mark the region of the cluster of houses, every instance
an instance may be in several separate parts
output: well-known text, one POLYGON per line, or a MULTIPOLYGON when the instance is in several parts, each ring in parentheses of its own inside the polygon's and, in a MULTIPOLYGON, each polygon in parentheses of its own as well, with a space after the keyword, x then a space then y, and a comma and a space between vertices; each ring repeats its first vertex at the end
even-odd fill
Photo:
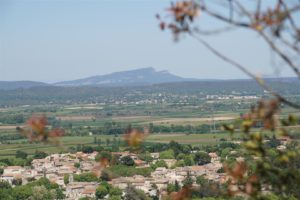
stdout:
POLYGON ((246 95, 242 96, 234 95, 206 95, 206 99, 209 100, 231 100, 229 99, 238 100, 250 100, 254 99, 255 100, 259 98, 258 96, 254 95, 246 95))
POLYGON ((74 154, 53 154, 42 159, 34 159, 31 164, 31 167, 11 166, 5 167, 0 179, 8 182, 13 185, 15 180, 20 180, 22 184, 26 184, 32 180, 37 180, 40 178, 45 177, 51 181, 51 182, 56 183, 65 189, 67 199, 77 199, 81 197, 94 197, 95 193, 98 183, 88 182, 74 182, 72 174, 79 174, 87 172, 92 172, 98 164, 95 160, 97 153, 98 152, 94 152, 90 154, 86 154, 81 152, 78 152, 74 154), (66 174, 71 175, 69 178, 68 184, 65 185, 64 178, 66 174))
MULTIPOLYGON (((56 183, 62 187, 65 191, 66 199, 78 199, 84 197, 95 197, 95 193, 99 183, 95 182, 78 182, 74 181, 73 174, 79 174, 87 172, 92 172, 99 167, 99 163, 94 160, 98 152, 87 154, 80 152, 72 154, 54 154, 42 159, 34 159, 30 168, 18 166, 9 166, 4 168, 4 171, 0 178, 0 180, 4 180, 13 185, 15 180, 22 180, 22 184, 25 184, 32 180, 36 180, 42 177, 48 178, 51 182, 56 183), (69 175, 67 183, 64 179, 65 175, 69 175)), ((189 175, 194 179, 198 176, 204 175, 208 179, 220 182, 224 182, 226 178, 224 174, 217 172, 222 166, 217 155, 213 153, 214 154, 210 154, 212 163, 200 166, 194 166, 178 167, 171 169, 170 167, 176 163, 176 159, 168 159, 164 160, 169 168, 163 168, 161 167, 152 172, 150 177, 137 176, 129 177, 121 177, 113 179, 109 182, 112 186, 117 187, 124 190, 129 184, 141 190, 150 195, 155 195, 159 192, 160 193, 166 189, 168 184, 177 182, 180 183, 189 175)), ((129 152, 113 152, 112 154, 120 157, 129 156, 133 159, 137 167, 150 167, 147 163, 139 159, 137 155, 129 152)), ((159 158, 159 153, 152 153, 151 155, 154 159, 155 163, 159 158)))
POLYGON ((108 183, 112 185, 121 189, 125 189, 129 184, 133 186, 138 189, 143 190, 147 194, 154 197, 158 193, 162 194, 162 192, 166 190, 169 183, 175 184, 176 181, 181 185, 182 182, 188 175, 195 180, 199 176, 203 176, 210 180, 216 181, 224 183, 228 179, 224 173, 216 173, 222 166, 221 164, 211 163, 206 165, 200 166, 194 166, 178 167, 173 169, 169 169, 162 167, 157 168, 154 172, 152 172, 150 177, 145 177, 137 175, 132 177, 122 177, 114 179, 108 183))

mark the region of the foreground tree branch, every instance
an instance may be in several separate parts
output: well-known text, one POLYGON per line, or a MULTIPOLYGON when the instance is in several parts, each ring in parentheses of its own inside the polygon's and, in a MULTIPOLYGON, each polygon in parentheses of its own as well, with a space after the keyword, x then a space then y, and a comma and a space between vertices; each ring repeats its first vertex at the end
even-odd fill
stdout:
POLYGON ((256 76, 252 73, 245 67, 239 63, 231 59, 223 54, 213 47, 208 43, 204 40, 190 32, 188 33, 208 49, 215 55, 224 61, 236 67, 247 75, 251 78, 255 80, 261 87, 269 92, 281 102, 287 105, 295 108, 300 109, 300 105, 299 105, 288 100, 275 91, 270 87, 265 84, 264 80, 256 76))
POLYGON ((229 9, 229 14, 225 15, 224 12, 215 12, 206 5, 205 0, 184 0, 174 4, 168 9, 173 17, 173 21, 167 23, 158 16, 157 18, 161 21, 160 26, 162 30, 167 28, 171 30, 176 41, 181 34, 188 34, 201 43, 214 54, 226 62, 236 67, 253 79, 264 89, 269 92, 281 102, 289 106, 300 109, 300 105, 297 104, 290 101, 272 89, 272 87, 267 85, 264 80, 256 76, 247 68, 243 65, 226 56, 201 38, 200 35, 206 35, 217 34, 231 30, 232 27, 240 28, 245 28, 249 30, 257 32, 266 42, 280 59, 282 59, 287 66, 292 69, 296 76, 300 79, 300 73, 299 66, 297 66, 294 56, 300 56, 299 48, 298 46, 300 39, 300 32, 293 17, 293 13, 300 11, 300 1, 289 7, 282 0, 275 1, 275 5, 267 9, 262 6, 263 1, 259 0, 256 1, 256 8, 253 12, 246 9, 245 5, 236 0, 228 0, 229 5, 221 9, 229 9), (215 31, 209 31, 201 30, 196 27, 193 27, 195 19, 198 17, 200 12, 203 12, 215 19, 230 25, 231 27, 223 29, 215 29, 215 31), (240 14, 240 19, 236 20, 233 15, 234 11, 240 14), (282 42, 284 47, 276 45, 276 39, 282 42), (291 51, 284 52, 287 48, 291 51), (288 32, 287 29, 292 31, 292 33, 288 32), (292 50, 293 54, 289 54, 292 50))

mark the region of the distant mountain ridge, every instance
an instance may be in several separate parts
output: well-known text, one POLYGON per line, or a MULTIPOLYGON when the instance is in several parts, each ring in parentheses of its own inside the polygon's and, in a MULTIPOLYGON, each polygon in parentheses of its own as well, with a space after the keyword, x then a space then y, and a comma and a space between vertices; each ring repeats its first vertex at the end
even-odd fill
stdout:
POLYGON ((75 80, 70 81, 66 81, 55 83, 55 85, 60 86, 129 86, 144 85, 175 82, 194 81, 198 79, 183 78, 172 74, 167 71, 157 71, 151 67, 147 67, 149 68, 144 68, 126 71, 117 72, 105 75, 101 75, 75 80))
POLYGON ((32 81, 0 81, 0 90, 13 90, 22 88, 25 89, 31 88, 33 87, 48 86, 48 84, 42 82, 32 81))
MULTIPOLYGON (((149 68, 144 68, 126 71, 116 72, 110 74, 104 75, 93 76, 81 79, 66 81, 50 84, 34 81, 0 81, 0 91, 8 90, 23 89, 28 89, 36 87, 47 87, 51 86, 62 87, 109 87, 148 86, 153 85, 175 83, 182 84, 190 82, 206 82, 210 83, 217 82, 223 82, 223 83, 240 81, 245 82, 256 82, 251 79, 233 79, 229 80, 215 79, 201 79, 185 78, 172 74, 167 71, 157 71, 151 67, 147 67, 149 68)), ((264 80, 267 82, 290 83, 299 81, 299 79, 294 77, 283 77, 278 79, 276 78, 265 78, 264 80)))

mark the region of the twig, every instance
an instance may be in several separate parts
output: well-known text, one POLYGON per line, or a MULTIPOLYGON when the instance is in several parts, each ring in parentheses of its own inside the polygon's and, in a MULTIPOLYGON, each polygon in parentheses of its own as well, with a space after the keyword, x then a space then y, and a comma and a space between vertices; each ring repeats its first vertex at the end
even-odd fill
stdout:
POLYGON ((203 11, 212 16, 218 19, 220 19, 220 20, 233 25, 247 28, 251 27, 251 25, 245 22, 242 22, 234 21, 216 13, 209 10, 204 6, 199 5, 199 8, 203 11))
MULTIPOLYGON (((265 40, 274 51, 275 52, 286 62, 299 78, 300 78, 300 73, 299 69, 286 54, 283 53, 275 44, 263 31, 264 30, 259 30, 255 29, 265 40)), ((250 21, 252 20, 252 17, 249 11, 248 11, 238 2, 236 2, 237 6, 248 16, 250 21)), ((296 6, 286 11, 286 12, 290 13, 295 11, 299 9, 300 8, 300 4, 299 6, 296 6)), ((222 19, 229 23, 231 23, 229 19, 223 19, 226 17, 220 16, 219 15, 218 19, 222 19)), ((212 16, 218 15, 215 13, 212 16)), ((236 24, 239 26, 242 26, 240 25, 236 24)), ((206 11, 208 11, 207 8, 206 11)), ((241 27, 246 27, 244 26, 243 26, 241 27)), ((248 27, 250 27, 249 25, 248 27)))
POLYGON ((296 74, 298 77, 299 79, 300 77, 300 73, 299 69, 291 60, 291 59, 280 50, 263 31, 257 30, 257 31, 265 40, 274 51, 275 52, 289 65, 296 74))
POLYGON ((191 32, 187 32, 191 35, 190 36, 194 38, 198 41, 208 49, 214 54, 226 62, 236 67, 253 79, 264 89, 269 92, 281 102, 285 104, 294 108, 300 109, 300 105, 299 105, 288 100, 276 92, 271 88, 264 83, 264 81, 253 74, 245 67, 237 62, 229 58, 217 50, 208 43, 199 37, 198 37, 191 32))
POLYGON ((218 28, 220 29, 208 30, 202 30, 198 28, 194 28, 193 31, 199 33, 197 34, 208 35, 214 35, 219 34, 221 33, 230 31, 235 29, 235 27, 233 26, 227 26, 229 27, 218 28))

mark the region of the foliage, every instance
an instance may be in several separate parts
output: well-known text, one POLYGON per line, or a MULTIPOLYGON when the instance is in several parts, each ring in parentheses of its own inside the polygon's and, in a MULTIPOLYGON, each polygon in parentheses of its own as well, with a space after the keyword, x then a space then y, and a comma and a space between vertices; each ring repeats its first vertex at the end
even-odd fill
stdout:
POLYGON ((95 174, 91 172, 86 172, 88 173, 76 174, 72 175, 74 176, 74 181, 81 182, 97 182, 99 180, 95 174))
POLYGON ((153 170, 154 170, 159 167, 163 167, 168 168, 168 167, 165 161, 163 160, 160 160, 156 161, 153 165, 153 163, 150 165, 153 170))
POLYGON ((169 194, 173 192, 177 192, 180 191, 181 188, 177 180, 176 180, 174 184, 170 183, 167 185, 167 191, 169 194))
POLYGON ((111 200, 117 199, 115 200, 121 199, 122 191, 121 189, 114 187, 113 187, 106 182, 102 182, 98 187, 96 190, 96 196, 98 199, 102 199, 107 195, 109 194, 109 199, 113 199, 111 200))
POLYGON ((114 178, 123 176, 126 177, 130 177, 135 175, 139 175, 146 176, 144 177, 150 176, 152 169, 150 168, 136 168, 132 166, 120 165, 113 165, 115 166, 111 166, 103 170, 102 173, 101 178, 107 180, 114 178), (102 176, 104 175, 105 177, 102 176))
POLYGON ((10 184, 8 182, 4 181, 0 181, 0 199, 11 200, 12 198, 11 194, 12 190, 12 188, 10 184))
POLYGON ((30 158, 25 159, 19 158, 14 158, 10 157, 10 158, 1 159, 0 162, 0 166, 30 166, 32 159, 30 158))
POLYGON ((226 194, 223 188, 225 187, 221 185, 212 181, 207 180, 204 176, 199 176, 197 177, 196 178, 196 183, 200 185, 200 187, 193 192, 193 196, 202 198, 209 197, 220 198, 224 196, 225 197, 226 195, 226 199, 230 199, 229 198, 226 194))
POLYGON ((174 159, 175 158, 174 151, 171 149, 168 150, 160 152, 160 159, 174 159))
POLYGON ((17 152, 16 150, 16 158, 26 159, 28 155, 26 152, 18 150, 17 152))
POLYGON ((110 152, 106 151, 102 151, 96 155, 95 160, 98 161, 105 159, 106 159, 110 162, 112 158, 112 156, 110 152))
POLYGON ((132 186, 129 185, 125 190, 125 193, 124 200, 150 200, 150 196, 149 198, 142 190, 136 189, 132 186))
POLYGON ((0 188, 3 189, 12 189, 11 185, 6 181, 1 180, 0 183, 0 188))
POLYGON ((139 155, 139 159, 140 159, 148 163, 152 162, 153 160, 153 158, 152 158, 150 153, 148 152, 144 152, 146 153, 140 153, 139 155))
POLYGON ((111 196, 110 195, 109 200, 121 200, 123 199, 119 196, 111 196))
POLYGON ((135 164, 134 160, 129 156, 125 156, 120 159, 120 160, 123 165, 132 166, 136 165, 135 164))
MULTIPOLYGON (((298 189, 300 184, 300 173, 298 163, 298 159, 300 156, 300 152, 299 145, 294 143, 287 145, 287 149, 282 151, 276 148, 278 144, 276 137, 271 139, 272 142, 264 143, 263 140, 265 131, 276 131, 279 122, 275 116, 278 113, 279 105, 277 100, 265 100, 258 103, 258 105, 253 107, 249 113, 244 118, 241 128, 244 132, 244 139, 243 148, 248 155, 244 161, 238 161, 225 165, 225 170, 231 178, 228 189, 230 194, 234 195, 238 193, 241 193, 255 199, 267 199, 263 192, 263 188, 266 187, 276 195, 278 195, 283 199, 288 199, 294 197, 299 198, 300 194, 298 189), (257 132, 251 132, 251 129, 258 123, 263 124, 263 128, 257 132), (237 185, 237 189, 232 189, 237 185)), ((288 137, 288 131, 283 127, 278 130, 278 131, 288 137)), ((291 116, 286 126, 294 124, 291 116)), ((232 133, 234 134, 235 129, 232 129, 232 133)))
POLYGON ((36 150, 33 156, 34 159, 42 159, 48 156, 48 154, 42 151, 40 151, 36 150))
POLYGON ((190 175, 190 174, 188 171, 186 178, 182 181, 182 185, 185 187, 187 187, 191 186, 194 182, 194 181, 190 175))
POLYGON ((82 149, 83 153, 93 153, 94 149, 93 147, 89 146, 83 146, 82 149))
POLYGON ((65 174, 64 177, 64 183, 65 185, 69 184, 69 174, 65 174))
POLYGON ((169 183, 167 186, 167 192, 170 193, 175 192, 175 184, 169 183))
POLYGON ((0 123, 7 124, 13 124, 13 125, 17 124, 21 124, 25 122, 26 118, 27 117, 23 115, 25 114, 20 113, 22 114, 7 114, 6 112, 6 114, 2 116, 0 114, 0 123))
POLYGON ((183 156, 185 157, 183 158, 185 166, 191 166, 195 164, 194 160, 192 155, 185 155, 187 156, 183 156))
POLYGON ((12 193, 12 197, 15 199, 24 200, 28 199, 32 194, 32 188, 31 188, 26 185, 22 186, 19 186, 14 188, 12 193))
POLYGON ((194 159, 195 163, 197 163, 199 165, 203 165, 211 162, 211 159, 209 155, 205 152, 197 152, 196 154, 195 152, 194 159))
POLYGON ((13 179, 12 182, 13 185, 17 186, 22 185, 22 179, 16 178, 18 179, 13 179))
POLYGON ((80 168, 80 163, 76 162, 78 163, 74 163, 74 167, 79 168, 80 168))
POLYGON ((122 190, 116 187, 111 187, 109 191, 109 194, 112 196, 116 196, 114 197, 118 196, 121 196, 122 194, 122 190))
POLYGON ((14 199, 23 200, 29 200, 34 199, 38 200, 43 199, 49 200, 60 199, 65 199, 64 195, 61 190, 57 184, 50 183, 49 179, 43 178, 40 179, 29 183, 25 185, 15 186, 17 187, 11 188, 11 186, 7 183, 1 182, 0 185, 0 199, 6 199, 10 200, 14 199))
POLYGON ((99 185, 96 190, 96 196, 98 199, 102 199, 109 193, 106 187, 102 185, 99 185))
POLYGON ((86 197, 83 197, 79 198, 79 200, 94 200, 94 198, 86 197))
POLYGON ((56 191, 54 190, 48 190, 44 187, 46 186, 34 186, 32 189, 32 194, 29 198, 29 200, 39 200, 43 199, 44 200, 49 200, 56 199, 56 191))

